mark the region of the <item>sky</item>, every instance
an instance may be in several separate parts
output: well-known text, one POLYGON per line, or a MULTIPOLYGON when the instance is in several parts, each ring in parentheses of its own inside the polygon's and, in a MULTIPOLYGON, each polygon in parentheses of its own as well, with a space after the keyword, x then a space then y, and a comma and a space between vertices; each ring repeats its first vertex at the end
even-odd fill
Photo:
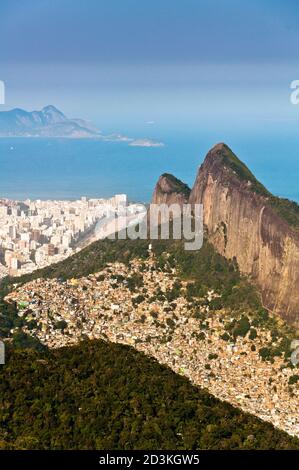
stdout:
POLYGON ((258 132, 267 127, 274 132, 282 127, 292 132, 298 127, 299 107, 290 104, 290 83, 299 77, 299 2, 295 0, 253 0, 247 2, 233 0, 0 0, 0 79, 6 84, 6 105, 0 109, 20 107, 30 110, 53 104, 70 116, 91 119, 105 131, 114 130, 123 131, 134 129, 142 134, 147 125, 154 126, 155 135, 171 130, 202 131, 218 126, 223 131, 231 128, 258 132))

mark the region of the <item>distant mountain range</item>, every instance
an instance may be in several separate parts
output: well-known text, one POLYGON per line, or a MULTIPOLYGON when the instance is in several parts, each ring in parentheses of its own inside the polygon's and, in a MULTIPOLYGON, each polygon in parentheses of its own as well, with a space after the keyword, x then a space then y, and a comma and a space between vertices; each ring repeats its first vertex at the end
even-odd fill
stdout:
POLYGON ((126 142, 133 147, 162 147, 164 144, 148 138, 137 139, 119 134, 115 133, 109 135, 105 135, 92 123, 83 119, 68 118, 65 114, 52 105, 48 105, 41 110, 29 112, 18 108, 8 111, 4 111, 0 112, 0 137, 24 137, 67 138, 95 138, 105 141, 126 142))
POLYGON ((51 105, 45 107, 40 111, 36 111, 28 112, 22 109, 17 108, 9 111, 0 112, 0 137, 58 137, 81 138, 88 138, 100 136, 100 131, 92 124, 82 119, 70 119, 55 107, 51 105))

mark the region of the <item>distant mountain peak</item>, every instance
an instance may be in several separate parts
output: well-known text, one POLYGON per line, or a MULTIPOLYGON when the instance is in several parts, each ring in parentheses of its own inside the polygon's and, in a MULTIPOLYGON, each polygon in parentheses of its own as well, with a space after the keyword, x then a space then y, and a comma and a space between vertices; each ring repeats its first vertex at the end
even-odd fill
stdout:
POLYGON ((59 109, 58 111, 58 108, 53 105, 48 105, 44 107, 43 107, 42 111, 45 112, 53 111, 58 113, 63 114, 59 109))
POLYGON ((53 105, 49 105, 45 107, 40 111, 45 115, 46 115, 54 117, 58 117, 63 120, 66 120, 67 118, 64 113, 63 113, 53 105))
POLYGON ((67 121, 68 119, 63 113, 54 106, 52 105, 48 105, 41 110, 41 114, 44 116, 45 120, 48 124, 53 124, 55 123, 67 121))

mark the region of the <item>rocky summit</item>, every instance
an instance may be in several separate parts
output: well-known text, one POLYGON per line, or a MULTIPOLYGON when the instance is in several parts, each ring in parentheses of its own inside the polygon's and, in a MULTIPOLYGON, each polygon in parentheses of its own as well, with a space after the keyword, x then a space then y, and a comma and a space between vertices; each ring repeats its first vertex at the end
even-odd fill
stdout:
MULTIPOLYGON (((221 143, 214 146, 208 153, 197 174, 196 179, 188 200, 190 204, 203 204, 204 223, 206 227, 209 240, 220 254, 224 255, 227 259, 236 259, 242 273, 249 275, 259 288, 264 306, 270 311, 279 315, 290 323, 298 325, 299 321, 299 207, 296 203, 273 196, 255 177, 247 167, 232 151, 227 145, 221 143)), ((186 193, 163 191, 163 185, 168 182, 163 174, 157 184, 152 202, 180 203, 186 200, 186 193)))
POLYGON ((156 185, 153 195, 152 200, 152 204, 169 204, 177 203, 180 205, 188 203, 189 196, 191 191, 189 187, 184 183, 172 175, 167 173, 163 173, 160 177, 156 185))

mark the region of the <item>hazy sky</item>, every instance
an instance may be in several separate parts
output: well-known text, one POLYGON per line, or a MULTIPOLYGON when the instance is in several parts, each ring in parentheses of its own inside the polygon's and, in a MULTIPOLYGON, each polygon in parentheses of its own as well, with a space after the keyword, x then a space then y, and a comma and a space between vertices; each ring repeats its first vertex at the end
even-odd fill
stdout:
POLYGON ((252 0, 248 2, 236 0, 1 0, 0 30, 1 46, 1 57, 2 61, 81 63, 124 62, 146 63, 202 61, 211 62, 282 61, 295 60, 298 50, 298 22, 299 6, 297 0, 252 0))
POLYGON ((158 0, 0 0, 0 78, 6 82, 7 100, 5 110, 12 107, 39 108, 50 103, 59 107, 69 115, 94 119, 103 129, 140 127, 150 120, 165 127, 201 128, 212 124, 225 126, 248 127, 298 125, 299 107, 290 105, 290 81, 299 78, 299 1, 293 0, 158 0))

